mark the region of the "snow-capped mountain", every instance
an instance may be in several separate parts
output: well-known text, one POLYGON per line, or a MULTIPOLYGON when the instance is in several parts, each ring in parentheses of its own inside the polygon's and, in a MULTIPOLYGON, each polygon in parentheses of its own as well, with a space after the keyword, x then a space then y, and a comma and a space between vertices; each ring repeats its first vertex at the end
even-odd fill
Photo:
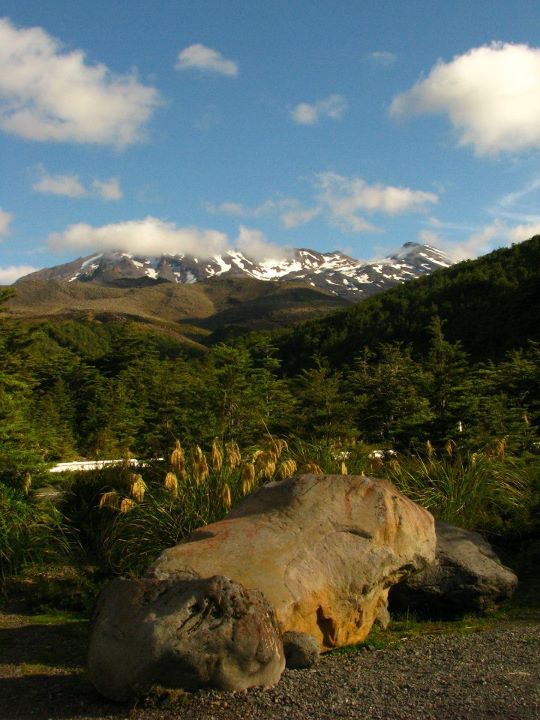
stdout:
POLYGON ((69 263, 31 273, 17 281, 50 280, 90 282, 108 286, 121 286, 152 283, 161 281, 188 284, 220 277, 247 277, 265 281, 277 280, 298 282, 353 301, 371 295, 384 289, 450 265, 452 261, 445 253, 431 246, 407 242, 395 253, 382 259, 368 262, 354 259, 338 251, 323 253, 307 249, 294 249, 286 259, 258 261, 237 250, 231 250, 211 258, 200 258, 188 255, 164 255, 152 257, 143 257, 119 251, 95 254, 69 263))

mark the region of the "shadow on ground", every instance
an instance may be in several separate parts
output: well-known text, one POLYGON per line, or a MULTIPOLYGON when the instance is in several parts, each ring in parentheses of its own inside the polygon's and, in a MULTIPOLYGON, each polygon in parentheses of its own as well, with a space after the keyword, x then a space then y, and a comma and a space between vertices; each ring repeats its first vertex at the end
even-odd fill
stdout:
POLYGON ((70 718, 80 715, 91 718, 126 717, 126 709, 103 700, 84 677, 84 670, 88 623, 82 621, 50 625, 26 624, 24 618, 20 618, 20 623, 10 622, 0 628, 0 717, 4 720, 40 720, 70 718))

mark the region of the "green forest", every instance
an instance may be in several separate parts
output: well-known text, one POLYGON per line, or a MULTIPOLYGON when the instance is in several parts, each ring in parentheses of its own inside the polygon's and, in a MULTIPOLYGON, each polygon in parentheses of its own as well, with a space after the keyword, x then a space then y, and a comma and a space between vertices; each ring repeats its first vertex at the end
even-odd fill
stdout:
MULTIPOLYGON (((87 315, 76 319, 15 321, 4 308, 0 323, 0 591, 32 586, 40 598, 49 598, 58 579, 49 568, 61 567, 60 578, 72 582, 73 594, 59 593, 65 602, 84 603, 85 592, 113 573, 141 573, 153 557, 197 526, 222 516, 231 505, 259 484, 303 471, 362 473, 388 478, 439 517, 514 542, 537 537, 540 527, 540 236, 526 242, 418 279, 320 319, 275 332, 232 333, 234 340, 194 351, 164 333, 121 319, 106 322, 87 315), (57 462, 79 459, 118 459, 120 465, 98 471, 51 474, 48 469, 57 462), (129 459, 137 458, 146 464, 133 468, 129 459)), ((2 305, 16 289, 0 289, 2 305)))

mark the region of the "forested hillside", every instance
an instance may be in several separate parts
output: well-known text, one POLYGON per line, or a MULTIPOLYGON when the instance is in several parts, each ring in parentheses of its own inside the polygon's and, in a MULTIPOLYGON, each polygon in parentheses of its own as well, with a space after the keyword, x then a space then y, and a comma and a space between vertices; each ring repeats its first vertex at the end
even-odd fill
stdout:
POLYGON ((99 457, 129 453, 160 456, 177 436, 209 443, 215 437, 250 443, 269 433, 327 443, 352 439, 410 448, 426 443, 458 442, 472 445, 503 437, 516 448, 533 444, 540 416, 540 335, 540 236, 530 241, 439 272, 364 301, 353 308, 275 335, 256 333, 241 337, 232 345, 216 344, 205 353, 191 351, 173 335, 155 334, 139 323, 97 319, 17 322, 4 315, 2 322, 2 355, 3 473, 24 473, 25 465, 17 460, 19 452, 30 460, 52 461, 77 457, 99 457))
POLYGON ((290 369, 299 369, 316 352, 326 356, 337 365, 348 364, 365 347, 373 348, 377 344, 398 341, 411 344, 416 352, 423 352, 429 341, 430 323, 436 315, 443 321, 445 337, 451 342, 460 342, 464 350, 475 360, 500 359, 506 351, 523 347, 527 340, 540 340, 540 235, 507 249, 501 249, 473 261, 466 261, 372 297, 354 307, 302 325, 286 333, 279 343, 284 360, 290 369))

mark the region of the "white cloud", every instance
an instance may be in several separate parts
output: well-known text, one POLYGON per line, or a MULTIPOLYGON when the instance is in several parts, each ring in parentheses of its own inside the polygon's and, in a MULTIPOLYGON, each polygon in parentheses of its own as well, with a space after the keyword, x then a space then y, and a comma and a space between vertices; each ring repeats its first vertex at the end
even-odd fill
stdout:
POLYGON ((221 53, 202 44, 198 43, 190 46, 179 52, 175 69, 183 71, 193 69, 221 74, 232 77, 236 77, 239 73, 238 63, 225 58, 221 53))
MULTIPOLYGON (((510 226, 498 218, 491 223, 476 229, 464 239, 458 241, 446 239, 441 233, 425 229, 420 232, 418 236, 420 241, 444 250, 455 262, 468 259, 472 259, 492 251, 498 247, 504 247, 513 243, 517 244, 527 240, 533 236, 540 234, 540 217, 534 222, 514 226, 510 226)), ((452 229, 457 226, 443 224, 442 228, 448 227, 452 229)))
POLYGON ((106 200, 119 200, 124 196, 117 178, 111 178, 108 180, 94 180, 92 183, 93 192, 98 196, 106 200))
POLYGON ((509 193, 500 198, 498 205, 503 208, 512 207, 524 198, 530 195, 539 189, 540 189, 540 176, 532 180, 523 187, 515 191, 509 193))
POLYGON ((521 44, 494 43, 473 49, 447 63, 439 60, 426 78, 419 81, 408 91, 395 97, 391 105, 390 112, 394 117, 415 115, 421 113, 446 113, 459 134, 459 145, 472 145, 477 155, 494 155, 504 151, 517 151, 540 148, 540 49, 521 44))
POLYGON ((206 203, 205 206, 208 211, 214 214, 223 214, 235 216, 244 216, 249 214, 249 208, 240 203, 229 201, 228 201, 215 205, 211 203, 206 203))
POLYGON ((134 73, 126 75, 114 75, 104 64, 88 65, 82 50, 64 51, 59 41, 49 35, 41 28, 18 29, 5 17, 0 22, 0 129, 30 140, 104 144, 123 148, 143 138, 143 128, 160 102, 158 91, 152 87, 141 85, 134 73))
POLYGON ((13 214, 6 211, 0 208, 0 240, 10 234, 10 224, 13 219, 13 214))
POLYGON ((422 230, 419 234, 419 240, 424 243, 436 247, 445 251, 454 262, 475 258, 493 250, 495 245, 507 244, 507 228, 498 219, 496 221, 484 227, 477 230, 461 241, 450 241, 443 237, 438 233, 432 232, 428 230, 422 230))
POLYGON ((0 267, 0 285, 7 285, 11 284, 21 277, 37 270, 35 267, 26 265, 15 266, 8 266, 0 267))
POLYGON ((306 224, 316 217, 321 214, 321 207, 312 207, 314 208, 300 209, 296 209, 286 212, 281 215, 281 223, 286 228, 294 228, 306 224))
POLYGON ((438 198, 436 194, 429 192, 379 184, 370 185, 360 177, 344 177, 332 172, 326 172, 317 175, 317 184, 319 188, 318 199, 322 205, 328 209, 332 222, 343 229, 356 232, 374 231, 378 229, 357 213, 361 212, 393 215, 409 212, 416 212, 423 211, 428 204, 438 203, 438 198))
POLYGON ((440 247, 444 242, 444 241, 439 234, 431 230, 424 229, 419 232, 418 237, 421 243, 432 246, 436 247, 440 247))
POLYGON ((91 197, 97 197, 107 200, 118 200, 123 197, 123 193, 120 187, 119 181, 115 178, 111 178, 107 180, 94 179, 90 188, 85 187, 76 174, 49 174, 44 165, 38 165, 37 170, 39 178, 32 186, 33 191, 43 194, 49 194, 72 198, 91 197))
POLYGON ((301 103, 295 106, 291 112, 291 116, 295 123, 305 125, 311 125, 316 123, 322 118, 328 118, 336 120, 341 118, 347 110, 348 104, 344 96, 338 94, 334 94, 313 104, 305 103, 301 103))
POLYGON ((366 59, 370 62, 375 65, 384 66, 389 66, 397 61, 397 55, 391 52, 387 51, 376 51, 369 53, 366 59))
POLYGON ((75 249, 106 250, 121 250, 137 254, 153 256, 163 254, 192 254, 202 257, 208 257, 223 252, 227 247, 227 236, 220 231, 199 229, 194 227, 178 228, 172 223, 151 217, 140 220, 133 220, 97 227, 82 223, 71 225, 64 232, 50 234, 48 241, 49 247, 54 250, 75 249))
POLYGON ((75 174, 63 175, 59 174, 53 175, 48 175, 45 170, 41 171, 41 178, 32 185, 32 189, 37 192, 43 194, 50 194, 68 197, 83 197, 87 195, 87 191, 75 174))
POLYGON ((236 239, 235 244, 236 248, 249 257, 259 261, 264 260, 281 260, 290 255, 290 251, 286 248, 269 243, 264 234, 260 230, 240 226, 239 234, 236 239))
POLYGON ((268 199, 256 206, 252 207, 247 206, 241 203, 228 201, 215 205, 211 203, 206 203, 205 207, 210 212, 216 214, 223 214, 242 217, 251 217, 255 218, 298 207, 298 201, 291 198, 283 198, 281 199, 268 199))
POLYGON ((256 218, 269 215, 278 214, 283 227, 290 229, 305 224, 317 216, 321 213, 321 207, 317 206, 312 208, 302 208, 300 203, 297 199, 291 198, 282 198, 280 199, 268 199, 256 206, 250 207, 238 202, 227 201, 216 205, 211 203, 206 203, 205 207, 210 212, 216 214, 223 214, 247 218, 256 218))
POLYGON ((540 235, 540 220, 533 223, 524 224, 516 226, 509 230, 508 235, 509 240, 514 243, 519 243, 536 235, 540 235))
MULTIPOLYGON (((140 220, 133 220, 97 227, 82 223, 71 225, 64 232, 51 234, 48 239, 48 245, 51 250, 58 251, 69 249, 80 251, 109 251, 118 250, 141 255, 154 256, 164 254, 190 254, 203 258, 211 257, 225 252, 228 248, 228 239, 226 234, 222 232, 191 227, 178 229, 174 224, 152 217, 140 220)), ((235 247, 256 260, 271 259, 282 259, 290 255, 290 250, 269 242, 260 230, 240 226, 239 233, 235 241, 235 247)))

